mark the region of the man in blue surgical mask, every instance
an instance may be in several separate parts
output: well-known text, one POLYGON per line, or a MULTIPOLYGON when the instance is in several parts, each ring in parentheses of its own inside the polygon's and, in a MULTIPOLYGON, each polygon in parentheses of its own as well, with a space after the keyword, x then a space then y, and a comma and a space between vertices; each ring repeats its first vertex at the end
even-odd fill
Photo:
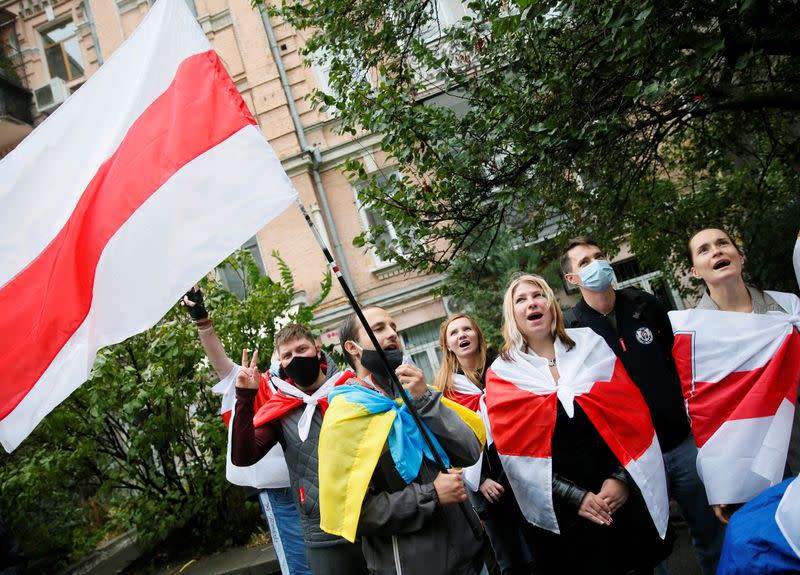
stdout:
MULTIPOLYGON (((696 470, 697 449, 692 436, 683 401, 681 386, 672 355, 673 333, 666 306, 653 295, 638 289, 614 289, 614 271, 607 257, 594 240, 587 236, 570 239, 562 252, 560 263, 566 281, 578 287, 583 297, 575 307, 564 315, 566 327, 589 327, 603 338, 621 360, 631 378, 640 389, 648 405, 663 454, 670 496, 677 501, 687 522, 697 556, 704 574, 709 575, 716 573, 724 536, 724 527, 715 517, 708 503, 704 488, 696 470)), ((670 573, 665 562, 657 568, 656 573, 670 573)))

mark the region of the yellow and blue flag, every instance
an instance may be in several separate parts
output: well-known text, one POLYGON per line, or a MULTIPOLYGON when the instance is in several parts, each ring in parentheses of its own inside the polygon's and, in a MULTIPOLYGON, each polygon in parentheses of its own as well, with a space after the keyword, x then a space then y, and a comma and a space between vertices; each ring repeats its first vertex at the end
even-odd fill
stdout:
MULTIPOLYGON (((319 443, 319 469, 321 529, 353 542, 355 538, 363 500, 379 458, 387 441, 397 471, 407 484, 418 476, 424 458, 435 460, 407 406, 399 400, 392 399, 375 390, 359 385, 347 385, 336 386, 329 395, 329 406, 323 421, 319 443)), ((484 435, 482 424, 474 413, 443 399, 449 407, 455 409, 481 439, 484 435)), ((427 430, 432 442, 445 465, 449 467, 449 459, 433 433, 427 430)))

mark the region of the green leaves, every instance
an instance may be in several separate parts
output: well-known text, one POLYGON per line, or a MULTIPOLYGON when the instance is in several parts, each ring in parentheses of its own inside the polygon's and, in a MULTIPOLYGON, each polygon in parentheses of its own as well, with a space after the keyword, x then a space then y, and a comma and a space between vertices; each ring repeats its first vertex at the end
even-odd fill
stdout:
MULTIPOLYGON (((349 175, 358 186, 360 200, 394 225, 399 240, 389 245, 379 233, 363 233, 353 243, 374 246, 380 255, 417 270, 442 271, 461 258, 467 263, 495 249, 492 237, 508 231, 525 242, 551 232, 551 217, 559 215, 560 235, 589 232, 610 243, 631 236, 641 257, 664 264, 681 252, 687 221, 734 219, 743 229, 761 220, 739 206, 737 194, 764 198, 765 206, 783 202, 797 175, 797 104, 800 99, 800 69, 793 31, 800 27, 800 10, 795 3, 600 1, 470 1, 468 17, 451 25, 429 0, 316 0, 310 3, 283 2, 277 12, 310 37, 308 44, 331 60, 331 82, 336 96, 316 96, 322 104, 335 106, 342 133, 382 133, 381 148, 403 179, 374 178, 353 161, 345 163, 349 175), (749 173, 754 190, 719 193, 718 181, 735 180, 749 173)), ((780 233, 783 242, 797 231, 767 227, 767 234, 780 233)))

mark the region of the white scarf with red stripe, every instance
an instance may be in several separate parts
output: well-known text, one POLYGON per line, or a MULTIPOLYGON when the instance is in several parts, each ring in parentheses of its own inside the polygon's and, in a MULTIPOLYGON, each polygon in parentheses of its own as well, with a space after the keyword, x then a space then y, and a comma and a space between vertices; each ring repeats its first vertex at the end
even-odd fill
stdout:
POLYGON ((675 335, 674 354, 698 450, 697 467, 711 504, 738 503, 748 501, 764 490, 782 480, 788 449, 800 375, 800 336, 795 328, 800 325, 800 300, 793 294, 766 292, 789 313, 771 312, 759 314, 706 310, 687 310, 669 313, 675 335))
POLYGON ((570 351, 557 339, 555 343, 556 358, 560 378, 557 384, 551 375, 547 360, 536 355, 517 351, 512 352, 512 362, 499 357, 487 372, 486 405, 496 447, 520 507, 527 520, 537 526, 556 533, 560 532, 553 506, 552 487, 552 439, 556 421, 558 400, 569 417, 574 416, 574 401, 578 403, 613 453, 638 485, 659 534, 665 536, 669 512, 665 473, 660 448, 646 403, 617 358, 602 338, 588 328, 566 330, 577 345, 570 351))
MULTIPOLYGON (((475 412, 481 417, 486 433, 486 446, 491 445, 493 441, 487 416, 485 401, 485 390, 479 387, 463 374, 454 374, 451 389, 447 395, 450 399, 475 412)), ((471 466, 463 469, 463 475, 466 485, 473 491, 479 491, 483 455, 483 451, 477 462, 471 466)))

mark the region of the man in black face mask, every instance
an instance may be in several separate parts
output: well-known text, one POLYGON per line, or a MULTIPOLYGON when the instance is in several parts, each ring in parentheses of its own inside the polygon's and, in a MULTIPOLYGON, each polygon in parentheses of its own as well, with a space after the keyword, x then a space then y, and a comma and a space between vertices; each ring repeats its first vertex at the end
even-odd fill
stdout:
MULTIPOLYGON (((371 573, 473 574, 480 571, 482 542, 472 531, 458 504, 466 500, 467 496, 461 472, 440 473, 433 461, 424 457, 417 477, 408 484, 401 478, 389 449, 384 448, 374 469, 358 520, 357 535, 361 536, 365 556, 371 573)), ((368 307, 363 313, 403 387, 412 398, 422 420, 446 454, 452 467, 464 467, 476 462, 480 453, 481 445, 474 432, 454 410, 444 404, 440 392, 427 386, 422 369, 403 363, 402 347, 393 318, 380 307, 368 307)), ((387 369, 356 316, 352 314, 340 328, 340 340, 347 359, 357 376, 346 383, 366 387, 393 399, 398 396, 390 381, 387 369)))
MULTIPOLYGON (((283 447, 294 501, 299 512, 306 552, 307 563, 314 575, 358 575, 367 572, 360 543, 353 543, 321 531, 318 498, 318 440, 328 393, 332 387, 355 376, 351 371, 342 372, 321 350, 310 330, 299 324, 288 324, 275 335, 274 344, 280 364, 278 368, 279 379, 260 374, 256 364, 257 350, 250 361, 248 350, 244 350, 241 366, 235 365, 225 352, 203 308, 196 319, 198 303, 202 309, 202 295, 192 290, 183 301, 197 324, 201 341, 212 365, 224 381, 236 381, 236 406, 232 421, 231 462, 243 468, 256 464, 278 443, 283 447)), ((298 565, 299 572, 308 572, 298 565)))

